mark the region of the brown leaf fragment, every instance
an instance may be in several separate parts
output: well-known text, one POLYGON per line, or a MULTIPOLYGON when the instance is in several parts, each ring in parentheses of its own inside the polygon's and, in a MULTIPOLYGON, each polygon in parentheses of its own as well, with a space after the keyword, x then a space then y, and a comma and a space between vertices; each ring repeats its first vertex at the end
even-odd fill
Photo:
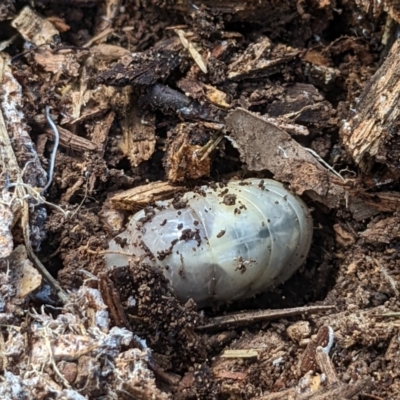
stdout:
POLYGON ((111 207, 118 209, 133 210, 144 207, 150 203, 155 201, 164 200, 169 198, 178 191, 183 190, 183 186, 174 186, 167 182, 157 181, 159 182, 154 182, 131 189, 117 194, 110 198, 111 207))
POLYGON ((357 164, 366 172, 370 171, 375 161, 384 164, 394 171, 398 171, 400 166, 398 162, 400 155, 400 141, 397 135, 392 134, 399 129, 400 103, 400 79, 398 71, 400 70, 400 60, 398 56, 400 49, 400 38, 394 43, 385 61, 367 84, 361 95, 354 114, 350 120, 343 121, 340 132, 344 145, 357 164))
POLYGON ((323 167, 308 151, 299 144, 287 133, 276 126, 253 114, 243 109, 237 109, 229 114, 226 121, 234 145, 238 148, 241 158, 247 165, 249 170, 260 171, 267 169, 273 173, 276 180, 289 183, 294 191, 300 195, 305 192, 313 198, 332 208, 337 207, 345 198, 345 189, 339 184, 340 180, 328 170, 323 167))
POLYGON ((60 40, 59 33, 52 23, 33 11, 29 6, 25 6, 14 19, 11 24, 23 37, 26 41, 31 42, 37 46, 45 44, 58 43, 60 40))

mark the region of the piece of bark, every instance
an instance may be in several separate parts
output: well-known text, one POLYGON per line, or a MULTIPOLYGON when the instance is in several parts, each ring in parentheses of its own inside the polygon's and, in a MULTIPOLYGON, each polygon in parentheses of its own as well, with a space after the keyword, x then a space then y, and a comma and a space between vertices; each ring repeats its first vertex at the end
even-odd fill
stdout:
POLYGON ((92 139, 91 143, 95 143, 97 146, 97 148, 103 156, 106 146, 107 142, 108 134, 113 123, 115 118, 115 111, 109 111, 105 116, 101 117, 93 124, 88 127, 88 131, 91 135, 92 139))
MULTIPOLYGON (((201 4, 209 9, 214 14, 216 13, 229 16, 229 20, 253 22, 261 22, 263 26, 270 27, 284 26, 293 20, 300 17, 305 14, 302 8, 296 0, 283 1, 265 0, 203 0, 199 2, 192 3, 197 6, 201 4)), ((320 15, 321 30, 325 27, 328 22, 328 18, 331 13, 331 1, 318 2, 318 11, 322 11, 326 13, 326 21, 325 23, 320 15)), ((193 12, 194 7, 190 7, 185 1, 175 0, 168 3, 168 6, 185 13, 193 12)))
MULTIPOLYGON (((57 125, 58 132, 59 130, 60 146, 65 148, 70 149, 77 151, 94 151, 98 150, 98 146, 96 144, 89 140, 80 136, 74 134, 67 129, 57 125)), ((47 135, 51 138, 55 135, 51 129, 47 128, 45 131, 47 135)))
POLYGON ((316 355, 318 347, 326 348, 328 345, 328 350, 331 347, 333 338, 333 331, 331 327, 327 326, 322 326, 319 330, 315 339, 312 339, 309 343, 301 358, 299 365, 298 371, 300 376, 310 371, 310 370, 315 371, 318 364, 317 362, 316 355))
POLYGON ((173 196, 176 192, 185 189, 181 186, 174 186, 167 182, 157 181, 159 182, 153 182, 146 185, 142 185, 117 194, 110 198, 110 203, 112 207, 118 209, 133 210, 142 208, 152 202, 167 199, 173 196))
POLYGON ((120 123, 123 134, 122 138, 119 143, 119 146, 124 154, 128 157, 132 167, 136 167, 142 162, 148 160, 154 153, 156 143, 154 119, 154 115, 147 117, 147 121, 144 123, 139 115, 139 109, 137 100, 131 97, 131 102, 127 106, 126 112, 120 123))
POLYGON ((390 0, 354 0, 358 6, 363 8, 366 13, 370 13, 376 18, 380 17, 383 12, 387 12, 391 18, 400 24, 400 4, 398 1, 390 0))
POLYGON ((115 86, 140 85, 148 86, 154 84, 160 79, 165 79, 172 71, 181 66, 187 58, 181 42, 176 36, 159 42, 152 48, 144 52, 136 53, 132 56, 124 58, 124 60, 108 69, 99 73, 96 79, 96 83, 103 83, 115 86))
POLYGON ((385 165, 399 176, 400 141, 395 133, 399 129, 400 103, 400 59, 398 55, 400 51, 400 38, 393 45, 385 61, 372 78, 362 93, 353 115, 348 121, 344 121, 340 130, 340 134, 346 149, 363 171, 369 173, 375 161, 385 165))
MULTIPOLYGON (((10 57, 4 54, 0 55, 0 69, 1 73, 0 80, 2 86, 0 96, 0 106, 3 112, 5 126, 6 132, 2 133, 9 136, 14 152, 18 162, 18 166, 13 167, 12 163, 9 161, 6 169, 9 175, 8 180, 9 178, 13 184, 20 178, 19 173, 19 168, 24 169, 23 181, 33 187, 44 187, 47 182, 47 173, 42 167, 41 163, 29 134, 29 128, 24 121, 24 116, 22 112, 23 106, 22 88, 13 75, 10 66, 10 57)), ((4 138, 1 143, 6 143, 4 138)), ((10 153, 6 156, 10 159, 10 153)))
POLYGON ((48 49, 39 48, 35 51, 34 56, 35 61, 47 72, 50 72, 54 74, 64 74, 71 77, 75 77, 79 76, 80 66, 77 60, 76 54, 71 50, 55 53, 48 49))
POLYGON ((28 6, 25 6, 14 19, 11 24, 22 36, 26 41, 31 42, 37 46, 40 46, 44 44, 59 43, 61 39, 58 31, 53 24, 35 12, 28 6))

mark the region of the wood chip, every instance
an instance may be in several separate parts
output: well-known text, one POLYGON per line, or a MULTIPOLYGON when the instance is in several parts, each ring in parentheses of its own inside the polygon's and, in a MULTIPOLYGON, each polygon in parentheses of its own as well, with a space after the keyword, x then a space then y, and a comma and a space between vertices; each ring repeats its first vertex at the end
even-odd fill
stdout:
POLYGON ((60 41, 59 33, 52 23, 33 11, 29 6, 25 6, 14 19, 11 24, 22 36, 26 41, 31 42, 37 46, 54 43, 60 41))
POLYGON ((117 194, 109 199, 112 207, 118 209, 133 210, 142 208, 152 202, 167 199, 173 196, 177 191, 184 190, 184 187, 180 186, 173 186, 167 182, 157 181, 159 182, 154 182, 131 189, 117 194))
POLYGON ((155 149, 156 141, 155 132, 154 117, 153 115, 149 121, 150 116, 145 123, 142 120, 139 115, 139 109, 137 101, 132 98, 129 106, 124 117, 121 122, 121 128, 123 133, 123 137, 119 143, 119 145, 123 153, 128 157, 131 164, 134 168, 142 162, 147 160, 152 156, 155 149))

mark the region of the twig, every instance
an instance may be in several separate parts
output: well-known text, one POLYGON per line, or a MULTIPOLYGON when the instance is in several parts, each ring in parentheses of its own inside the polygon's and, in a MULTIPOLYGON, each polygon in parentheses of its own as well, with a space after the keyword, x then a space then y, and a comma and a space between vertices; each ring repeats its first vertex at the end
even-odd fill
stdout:
POLYGON ((228 315, 219 317, 211 318, 207 324, 197 327, 198 330, 202 330, 214 328, 222 329, 232 325, 237 326, 241 326, 250 324, 256 322, 290 317, 302 314, 309 314, 333 310, 336 306, 330 305, 326 306, 318 306, 300 307, 276 310, 264 310, 252 312, 247 312, 228 315))

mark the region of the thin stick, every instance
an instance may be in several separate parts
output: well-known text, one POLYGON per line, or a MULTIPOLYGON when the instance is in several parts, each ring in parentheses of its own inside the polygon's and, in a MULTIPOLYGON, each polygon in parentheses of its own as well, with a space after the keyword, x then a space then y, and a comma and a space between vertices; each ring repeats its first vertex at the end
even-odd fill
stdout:
POLYGON ((202 330, 216 328, 222 329, 232 325, 237 326, 247 325, 255 322, 278 319, 304 314, 310 314, 333 310, 336 308, 332 304, 327 306, 319 306, 299 307, 286 309, 272 310, 264 310, 241 313, 233 314, 219 317, 211 318, 207 324, 198 327, 195 329, 202 330))

